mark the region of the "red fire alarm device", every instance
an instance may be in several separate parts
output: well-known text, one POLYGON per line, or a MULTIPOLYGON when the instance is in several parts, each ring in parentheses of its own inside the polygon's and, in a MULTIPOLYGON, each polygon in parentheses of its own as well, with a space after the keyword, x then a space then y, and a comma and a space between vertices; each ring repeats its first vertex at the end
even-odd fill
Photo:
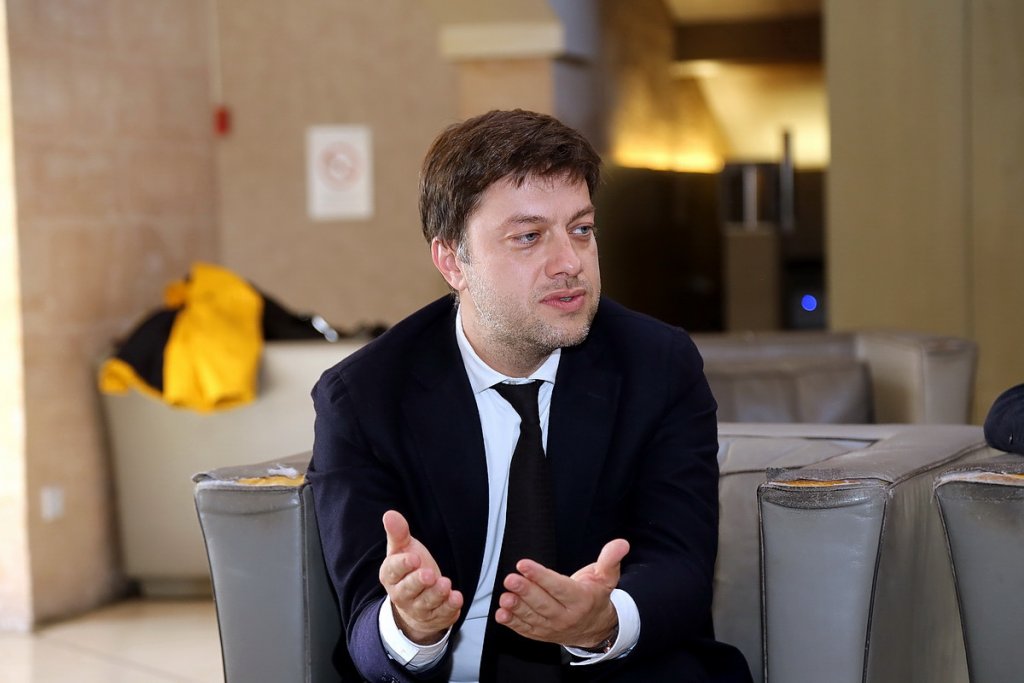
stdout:
POLYGON ((229 134, 231 127, 231 116, 230 111, 227 106, 222 105, 215 107, 214 114, 214 130, 216 135, 223 137, 229 134))

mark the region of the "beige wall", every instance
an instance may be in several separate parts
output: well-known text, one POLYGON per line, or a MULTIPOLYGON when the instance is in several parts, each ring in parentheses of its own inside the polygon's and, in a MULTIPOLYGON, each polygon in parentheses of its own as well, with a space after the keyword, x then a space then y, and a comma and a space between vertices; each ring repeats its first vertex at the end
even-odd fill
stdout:
POLYGON ((479 59, 463 61, 457 63, 459 118, 465 118, 486 112, 492 109, 509 109, 520 108, 555 114, 555 66, 552 60, 544 58, 525 58, 521 59, 479 59))
POLYGON ((468 3, 464 0, 428 0, 427 4, 439 23, 441 54, 454 65, 457 81, 456 99, 458 116, 462 119, 494 109, 522 108, 552 114, 584 133, 597 147, 604 148, 604 122, 600 99, 602 79, 600 72, 600 16, 597 3, 580 3, 573 0, 547 0, 513 3, 496 0, 468 3))
MULTIPOLYGON (((113 491, 97 413, 94 365, 114 336, 126 332, 142 313, 158 304, 164 283, 184 273, 194 258, 216 258, 213 151, 211 145, 206 50, 207 4, 204 0, 101 1, 71 3, 58 0, 12 0, 7 2, 20 296, 24 356, 25 490, 33 621, 41 621, 83 610, 103 601, 120 587, 113 519, 113 491), (41 517, 40 496, 44 486, 63 492, 64 514, 49 521, 41 517)), ((9 605, 0 601, 0 618, 9 605)))
POLYGON ((873 0, 858 3, 826 2, 827 74, 832 126, 832 161, 828 181, 828 260, 833 328, 896 327, 968 336, 980 344, 980 363, 974 417, 982 420, 995 396, 1005 387, 1024 380, 1024 322, 1013 313, 1024 307, 1024 194, 1024 159, 1019 152, 1024 142, 1024 105, 1018 85, 1024 81, 1024 47, 1017 36, 1024 10, 1016 0, 873 0))
POLYGON ((13 144, 11 120, 6 17, 5 9, 0 9, 0 421, 0 470, 4 473, 0 480, 0 555, 0 630, 28 630, 32 621, 31 588, 26 520, 24 389, 23 379, 19 266, 17 258, 17 230, 13 176, 13 144))
POLYGON ((902 327, 961 335, 969 333, 967 249, 967 162, 964 78, 966 39, 960 15, 961 0, 868 0, 859 3, 829 2, 826 8, 826 58, 832 134, 831 166, 828 177, 828 262, 832 325, 838 328, 870 326, 902 327))
POLYGON ((455 71, 438 53, 438 27, 422 4, 396 0, 340 3, 336 0, 219 0, 221 78, 224 99, 235 123, 230 135, 217 141, 222 256, 225 263, 297 311, 315 311, 342 328, 377 320, 391 323, 447 290, 432 265, 420 232, 417 203, 418 173, 423 154, 437 132, 457 119, 455 71), (375 214, 370 220, 311 222, 306 212, 305 137, 308 125, 363 124, 372 130, 375 214))
POLYGON ((970 4, 970 130, 969 189, 971 239, 967 251, 973 276, 970 288, 973 333, 981 345, 977 405, 978 415, 984 415, 999 392, 1011 385, 1024 382, 1024 321, 1018 313, 1024 309, 1024 84, 1024 48, 1020 36, 1024 23, 1024 4, 1016 0, 973 0, 970 4))
POLYGON ((421 0, 422 4, 428 7, 439 22, 447 25, 456 24, 490 24, 494 25, 527 24, 550 21, 555 17, 548 0, 518 0, 513 3, 506 0, 421 0))

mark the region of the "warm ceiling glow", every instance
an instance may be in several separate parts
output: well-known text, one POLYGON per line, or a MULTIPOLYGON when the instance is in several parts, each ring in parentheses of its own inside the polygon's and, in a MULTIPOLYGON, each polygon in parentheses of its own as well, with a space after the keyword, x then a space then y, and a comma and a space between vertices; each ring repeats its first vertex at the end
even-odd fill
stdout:
MULTIPOLYGON (((656 81, 634 71, 627 73, 623 82, 624 104, 615 114, 611 148, 613 161, 621 166, 683 172, 716 173, 720 171, 727 148, 724 137, 709 108, 697 78, 679 78, 656 81)), ((718 67, 708 62, 702 69, 713 71, 718 67)))
POLYGON ((677 78, 708 78, 713 77, 721 73, 723 65, 722 62, 714 60, 691 60, 687 61, 679 61, 673 62, 670 66, 670 76, 677 78))
POLYGON ((822 12, 823 0, 666 0, 666 5, 676 21, 680 23, 693 22, 719 22, 781 19, 792 16, 803 16, 822 12))
POLYGON ((614 162, 620 166, 682 172, 707 173, 718 173, 722 167, 722 159, 712 152, 696 151, 668 151, 652 147, 647 147, 625 143, 618 146, 613 153, 614 162))
POLYGON ((707 60, 674 63, 671 69, 671 88, 657 90, 639 78, 625 81, 626 105, 619 113, 613 130, 612 159, 621 166, 701 173, 715 173, 721 170, 724 161, 781 162, 783 153, 783 133, 789 132, 794 163, 797 168, 826 168, 829 162, 829 133, 823 68, 819 65, 799 64, 739 64, 707 60))
POLYGON ((689 77, 698 82, 708 109, 725 139, 725 154, 729 159, 760 161, 776 161, 781 159, 783 130, 791 132, 795 165, 799 167, 827 167, 830 156, 827 107, 823 69, 818 65, 746 65, 715 63, 712 69, 707 62, 689 62, 674 66, 674 73, 689 72, 689 77))

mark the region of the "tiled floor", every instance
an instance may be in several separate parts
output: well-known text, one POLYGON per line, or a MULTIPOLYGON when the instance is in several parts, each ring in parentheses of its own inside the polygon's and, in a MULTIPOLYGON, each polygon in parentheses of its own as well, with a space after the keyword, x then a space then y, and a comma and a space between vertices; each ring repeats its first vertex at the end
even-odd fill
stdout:
POLYGON ((32 635, 0 633, 0 682, 10 683, 224 683, 215 613, 212 601, 132 600, 107 607, 79 618, 44 628, 32 635))

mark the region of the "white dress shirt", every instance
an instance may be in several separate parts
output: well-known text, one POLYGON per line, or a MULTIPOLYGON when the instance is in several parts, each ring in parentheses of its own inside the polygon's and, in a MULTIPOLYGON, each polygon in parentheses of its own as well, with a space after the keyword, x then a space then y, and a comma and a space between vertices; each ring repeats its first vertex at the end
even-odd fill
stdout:
MULTIPOLYGON (((485 545, 479 582, 472 603, 463 607, 467 611, 465 622, 453 642, 453 669, 451 679, 453 683, 475 683, 479 676, 479 668, 493 587, 495 582, 505 523, 509 467, 519 435, 520 415, 492 387, 499 382, 520 383, 536 380, 542 381, 538 398, 542 439, 546 449, 551 398, 561 352, 558 348, 527 378, 511 378, 497 372, 480 359, 464 334, 460 309, 456 321, 457 341, 479 412, 484 440, 488 477, 488 513, 485 545)), ((449 645, 450 630, 437 644, 422 646, 407 639, 396 624, 390 600, 386 599, 381 608, 378 619, 382 640, 389 655, 412 671, 425 669, 437 661, 449 645)), ((608 653, 595 653, 574 648, 565 649, 577 659, 573 664, 590 664, 618 657, 629 652, 638 641, 640 624, 637 606, 626 592, 615 588, 610 596, 618 616, 619 628, 617 637, 608 653)))

